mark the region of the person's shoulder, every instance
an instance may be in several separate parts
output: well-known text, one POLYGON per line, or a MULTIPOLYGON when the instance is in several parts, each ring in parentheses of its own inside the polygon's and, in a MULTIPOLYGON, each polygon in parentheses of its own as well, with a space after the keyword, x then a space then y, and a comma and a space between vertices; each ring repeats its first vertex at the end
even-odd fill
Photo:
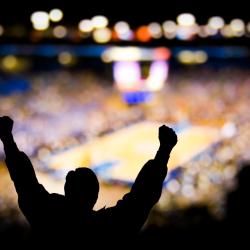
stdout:
POLYGON ((56 199, 65 200, 65 196, 57 193, 51 193, 50 196, 51 198, 56 199))
POLYGON ((95 211, 96 215, 97 218, 105 220, 110 220, 112 218, 116 218, 121 212, 121 207, 120 209, 119 205, 114 205, 116 206, 108 207, 104 207, 99 210, 95 211))
POLYGON ((48 195, 50 196, 49 197, 52 201, 56 202, 60 202, 64 203, 65 201, 65 196, 62 195, 57 193, 52 193, 48 195))
POLYGON ((96 211, 93 211, 96 216, 99 217, 104 217, 110 215, 108 214, 112 214, 115 209, 115 207, 108 207, 107 209, 105 205, 104 207, 96 211))

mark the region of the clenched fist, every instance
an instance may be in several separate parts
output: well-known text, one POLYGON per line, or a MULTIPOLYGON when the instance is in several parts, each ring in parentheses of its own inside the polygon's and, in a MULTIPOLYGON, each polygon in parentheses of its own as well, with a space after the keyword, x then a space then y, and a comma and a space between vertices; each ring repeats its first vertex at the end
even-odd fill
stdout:
POLYGON ((2 116, 4 117, 0 117, 0 139, 1 139, 6 136, 10 135, 12 132, 13 125, 13 121, 10 117, 6 116, 2 116))
POLYGON ((162 125, 159 129, 159 134, 158 136, 160 143, 161 146, 171 148, 171 149, 176 145, 177 141, 178 141, 177 136, 175 132, 172 128, 167 127, 166 125, 162 125))

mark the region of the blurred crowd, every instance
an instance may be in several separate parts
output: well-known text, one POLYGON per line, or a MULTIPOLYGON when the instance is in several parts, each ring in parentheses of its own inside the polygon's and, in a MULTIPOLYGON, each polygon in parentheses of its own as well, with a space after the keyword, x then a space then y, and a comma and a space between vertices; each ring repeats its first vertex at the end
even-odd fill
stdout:
MULTIPOLYGON (((202 219, 209 215, 209 221, 214 227, 214 221, 223 219, 226 214, 226 193, 232 190, 236 187, 235 177, 241 168, 242 162, 250 159, 249 147, 250 149, 250 113, 248 112, 250 104, 250 71, 238 68, 229 68, 215 69, 210 68, 178 70, 171 72, 164 89, 154 94, 150 102, 134 105, 127 105, 122 99, 119 92, 114 86, 111 79, 99 76, 93 72, 87 71, 80 72, 58 71, 26 75, 30 85, 30 90, 22 93, 16 92, 10 95, 0 95, 0 114, 7 114, 16 120, 14 134, 20 148, 37 160, 41 160, 52 152, 83 143, 107 133, 142 120, 149 120, 175 124, 185 121, 193 124, 214 126, 220 128, 223 135, 221 140, 206 151, 176 169, 176 173, 167 183, 160 201, 149 220, 149 225, 160 226, 168 221, 169 226, 175 210, 175 220, 182 220, 183 212, 176 215, 179 210, 184 209, 191 204, 202 206, 193 210, 185 210, 185 215, 197 211, 201 212, 202 219)), ((6 200, 8 189, 1 189, 0 198, 0 214, 2 210, 3 218, 14 218, 10 211, 15 211, 12 200, 6 200)))
POLYGON ((24 151, 32 155, 36 156, 39 148, 46 148, 50 151, 54 151, 60 149, 76 144, 90 140, 106 132, 114 130, 127 124, 132 123, 139 119, 143 112, 138 108, 128 109, 120 100, 118 94, 113 88, 111 84, 93 74, 86 72, 82 73, 58 72, 52 73, 41 73, 40 75, 30 76, 31 87, 30 91, 23 93, 17 93, 7 96, 1 96, 0 104, 0 112, 3 114, 9 114, 15 118, 16 124, 14 133, 17 141, 24 151), (46 127, 46 134, 44 128, 44 127, 46 127))
POLYGON ((16 92, 11 95, 1 95, 0 104, 0 113, 15 117, 16 124, 14 133, 17 141, 24 151, 31 155, 37 156, 38 150, 44 147, 51 151, 62 149, 71 145, 88 141, 103 134, 142 120, 149 120, 172 123, 177 123, 186 119, 193 124, 203 124, 217 126, 221 126, 227 122, 239 124, 248 118, 249 92, 250 76, 249 72, 240 69, 218 70, 205 69, 196 71, 194 70, 172 73, 164 89, 154 95, 150 101, 143 104, 130 106, 123 102, 118 91, 113 85, 112 80, 103 78, 92 72, 78 72, 58 71, 37 73, 26 77, 30 83, 30 90, 25 92, 16 92))

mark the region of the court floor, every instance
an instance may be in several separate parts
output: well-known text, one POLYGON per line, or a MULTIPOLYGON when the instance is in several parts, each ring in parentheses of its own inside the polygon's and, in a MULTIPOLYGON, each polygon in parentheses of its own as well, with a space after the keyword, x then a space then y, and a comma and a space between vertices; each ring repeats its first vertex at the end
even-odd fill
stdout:
MULTIPOLYGON (((52 155, 46 160, 46 164, 51 168, 57 170, 68 170, 77 167, 89 167, 94 169, 101 178, 112 181, 133 182, 144 163, 153 158, 159 146, 158 137, 158 128, 163 124, 154 122, 141 122, 134 125, 124 128, 83 145, 72 148, 52 155)), ((180 166, 206 149, 212 144, 219 140, 219 129, 213 127, 201 126, 187 126, 187 127, 177 131, 178 139, 178 143, 172 152, 168 165, 170 171, 176 167, 180 166)))

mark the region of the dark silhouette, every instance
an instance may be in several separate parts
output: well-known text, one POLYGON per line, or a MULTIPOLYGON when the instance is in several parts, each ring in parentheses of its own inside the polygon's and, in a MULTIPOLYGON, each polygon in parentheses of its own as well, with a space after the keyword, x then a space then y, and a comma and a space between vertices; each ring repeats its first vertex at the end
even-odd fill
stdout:
POLYGON ((70 244, 89 244, 93 247, 100 245, 107 247, 111 247, 114 241, 119 242, 120 246, 124 246, 133 240, 144 224, 152 208, 158 201, 161 195, 163 182, 167 174, 167 164, 172 148, 177 144, 177 137, 174 131, 170 128, 164 125, 159 128, 159 136, 160 146, 154 159, 148 161, 143 167, 139 173, 129 193, 125 194, 123 198, 117 202, 116 206, 95 211, 93 209, 98 197, 99 187, 99 182, 94 172, 88 168, 79 168, 67 174, 64 188, 65 192, 65 196, 54 193, 50 194, 45 189, 38 181, 31 162, 25 153, 19 150, 14 140, 12 133, 13 122, 10 117, 0 117, 0 138, 3 143, 6 156, 6 163, 12 180, 13 180, 18 196, 18 202, 20 208, 30 224, 35 240, 41 244, 48 242, 61 245, 70 244))
POLYGON ((166 245, 166 241, 169 249, 182 249, 184 248, 189 249, 193 249, 204 247, 204 242, 207 248, 209 246, 213 247, 214 242, 218 239, 216 238, 218 231, 218 224, 213 218, 205 205, 200 205, 196 204, 183 208, 179 209, 175 209, 171 211, 166 214, 161 211, 155 211, 151 215, 151 219, 154 223, 148 225, 142 232, 139 236, 141 249, 147 249, 149 245, 153 247, 158 246, 162 246, 166 245), (153 216, 158 217, 157 219, 153 216))
POLYGON ((224 208, 224 217, 217 217, 209 211, 209 206, 204 204, 193 204, 187 207, 179 209, 175 209, 169 212, 154 211, 151 215, 151 219, 154 223, 148 225, 147 227, 140 236, 140 249, 164 245, 166 241, 169 248, 182 249, 198 249, 202 248, 209 249, 232 249, 233 246, 236 249, 248 249, 249 241, 250 209, 250 162, 244 161, 238 165, 239 171, 235 179, 235 187, 226 194, 224 208))
POLYGON ((230 244, 237 243, 238 247, 239 245, 244 246, 249 245, 249 236, 250 214, 250 198, 249 200, 250 194, 250 162, 244 161, 239 164, 240 169, 236 177, 236 188, 230 192, 228 194, 226 198, 226 204, 225 208, 226 210, 226 214, 224 223, 226 235, 227 239, 224 239, 228 241, 228 245, 230 244))

